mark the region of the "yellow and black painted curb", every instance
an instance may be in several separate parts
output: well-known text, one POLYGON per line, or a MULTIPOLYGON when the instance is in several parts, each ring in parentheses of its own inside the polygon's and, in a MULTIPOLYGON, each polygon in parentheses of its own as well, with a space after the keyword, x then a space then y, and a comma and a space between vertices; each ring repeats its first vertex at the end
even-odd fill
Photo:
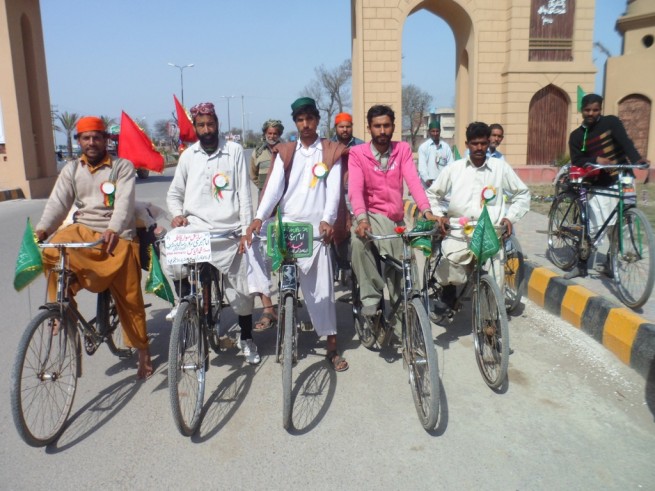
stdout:
POLYGON ((646 320, 630 310, 560 276, 548 269, 526 261, 524 281, 522 287, 528 298, 551 313, 559 317, 585 332, 603 345, 623 362, 634 369, 648 380, 650 375, 655 371, 655 324, 646 320))
POLYGON ((25 197, 23 193, 22 189, 18 188, 19 189, 0 190, 0 201, 5 201, 17 199, 24 199, 25 197))

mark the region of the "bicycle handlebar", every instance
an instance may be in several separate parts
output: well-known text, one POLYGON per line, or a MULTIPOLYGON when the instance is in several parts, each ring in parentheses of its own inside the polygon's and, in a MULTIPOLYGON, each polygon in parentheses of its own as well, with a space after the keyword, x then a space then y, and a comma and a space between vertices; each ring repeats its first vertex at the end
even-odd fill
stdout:
POLYGON ((366 233, 367 237, 373 240, 381 240, 398 238, 403 236, 410 237, 416 237, 431 236, 440 235, 440 233, 437 229, 433 229, 429 231, 411 232, 413 231, 404 231, 399 234, 397 233, 385 235, 377 235, 370 233, 367 229, 366 233))
POLYGON ((89 248, 94 247, 103 243, 104 241, 102 237, 96 241, 92 242, 70 243, 38 243, 39 248, 56 248, 60 249, 67 248, 89 248))
POLYGON ((588 168, 604 170, 621 169, 645 169, 649 168, 649 163, 633 164, 603 164, 591 163, 587 163, 583 165, 584 168, 588 168))

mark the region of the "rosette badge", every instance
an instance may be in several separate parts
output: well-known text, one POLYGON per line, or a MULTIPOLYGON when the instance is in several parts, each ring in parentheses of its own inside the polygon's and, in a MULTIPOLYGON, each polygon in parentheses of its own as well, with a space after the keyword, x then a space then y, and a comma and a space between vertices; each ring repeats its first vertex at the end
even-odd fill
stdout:
POLYGON ((116 187, 114 183, 110 181, 105 181, 100 185, 100 189, 103 194, 104 198, 104 205, 111 208, 114 204, 114 200, 116 187))
POLYGON ((324 162, 319 162, 313 166, 312 171, 313 176, 309 187, 314 188, 319 180, 325 179, 327 176, 329 171, 327 166, 324 162))
POLYGON ((482 191, 481 194, 481 207, 485 204, 489 203, 494 199, 496 198, 496 193, 497 195, 496 189, 492 186, 485 186, 482 191))
POLYGON ((220 172, 215 174, 212 180, 214 188, 214 194, 217 199, 223 199, 222 191, 226 189, 229 184, 229 180, 227 176, 220 172))

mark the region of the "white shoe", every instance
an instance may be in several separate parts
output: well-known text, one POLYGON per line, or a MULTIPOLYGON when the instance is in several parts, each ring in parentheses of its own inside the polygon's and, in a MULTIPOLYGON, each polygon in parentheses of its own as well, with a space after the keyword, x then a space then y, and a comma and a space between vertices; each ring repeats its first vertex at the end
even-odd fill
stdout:
POLYGON ((174 321, 177 311, 178 307, 176 306, 174 306, 171 310, 166 316, 165 318, 166 320, 171 322, 174 321))
POLYGON ((244 340, 240 339, 238 342, 238 346, 246 360, 250 364, 260 364, 261 359, 258 353, 257 348, 252 339, 248 339, 244 340))

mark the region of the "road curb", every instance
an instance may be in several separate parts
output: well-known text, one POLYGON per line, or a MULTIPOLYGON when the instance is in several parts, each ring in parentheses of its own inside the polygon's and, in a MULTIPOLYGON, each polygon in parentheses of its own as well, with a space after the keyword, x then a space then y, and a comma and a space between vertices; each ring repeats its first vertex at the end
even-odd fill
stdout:
POLYGON ((561 318, 589 335, 602 344, 625 364, 633 368, 646 379, 655 368, 655 325, 628 309, 569 280, 563 278, 547 268, 526 261, 524 282, 522 287, 528 298, 551 313, 561 318))

